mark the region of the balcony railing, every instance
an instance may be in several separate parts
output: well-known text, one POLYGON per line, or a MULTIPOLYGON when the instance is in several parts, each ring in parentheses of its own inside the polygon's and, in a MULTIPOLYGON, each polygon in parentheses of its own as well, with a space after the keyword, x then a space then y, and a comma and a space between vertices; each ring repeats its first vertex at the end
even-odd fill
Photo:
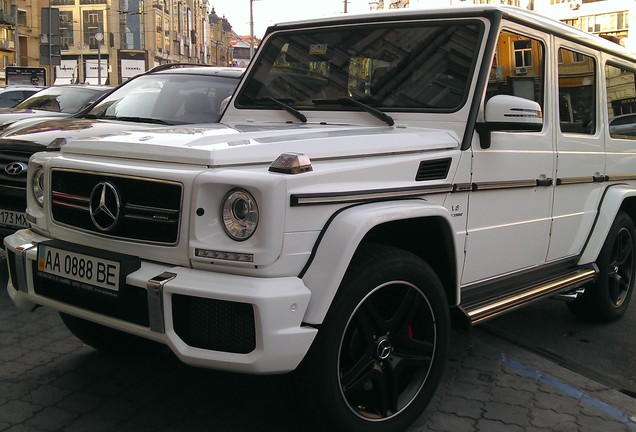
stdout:
POLYGON ((15 25, 16 21, 14 17, 6 13, 5 12, 4 10, 0 10, 0 24, 11 25, 15 25))

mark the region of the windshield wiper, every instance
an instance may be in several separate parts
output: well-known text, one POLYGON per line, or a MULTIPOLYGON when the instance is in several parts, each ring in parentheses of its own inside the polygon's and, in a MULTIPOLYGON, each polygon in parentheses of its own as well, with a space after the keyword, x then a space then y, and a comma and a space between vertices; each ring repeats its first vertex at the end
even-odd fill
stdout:
POLYGON ((392 126, 394 125, 394 119, 390 116, 383 112, 373 107, 351 97, 341 97, 337 99, 338 102, 351 104, 359 107, 375 117, 385 122, 387 125, 392 126))
POLYGON ((161 119, 140 117, 126 116, 119 117, 115 116, 104 116, 100 118, 108 120, 115 120, 132 122, 157 124, 164 125, 173 125, 166 121, 161 119))
POLYGON ((271 101, 275 103, 281 107, 286 111, 291 114, 302 122, 305 123, 307 122, 307 119, 305 115, 295 108, 277 99, 270 96, 268 96, 263 99, 271 101))

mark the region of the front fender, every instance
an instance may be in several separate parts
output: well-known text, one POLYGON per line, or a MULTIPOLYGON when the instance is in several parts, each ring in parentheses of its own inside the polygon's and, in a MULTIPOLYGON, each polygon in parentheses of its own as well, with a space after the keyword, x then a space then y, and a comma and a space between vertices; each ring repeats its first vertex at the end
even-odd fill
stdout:
POLYGON ((636 189, 628 185, 618 185, 610 186, 605 192, 598 210, 597 218, 579 261, 580 265, 592 263, 596 261, 614 220, 624 201, 629 198, 636 196, 636 189))
POLYGON ((314 251, 312 259, 302 278, 305 285, 311 292, 311 300, 303 321, 310 324, 321 324, 335 296, 350 262, 359 245, 370 230, 375 227, 385 223, 419 218, 440 217, 445 219, 451 227, 450 214, 445 207, 422 200, 406 200, 402 201, 381 202, 350 207, 337 214, 325 228, 314 251))

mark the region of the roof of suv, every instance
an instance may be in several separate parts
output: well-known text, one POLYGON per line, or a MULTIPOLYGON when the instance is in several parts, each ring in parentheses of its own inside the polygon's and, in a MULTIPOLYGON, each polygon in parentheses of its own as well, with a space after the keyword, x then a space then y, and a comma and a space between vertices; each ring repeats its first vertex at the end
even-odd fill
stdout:
POLYGON ((239 78, 244 73, 245 69, 243 68, 210 66, 202 64, 184 64, 175 63, 171 64, 160 65, 146 72, 146 74, 163 73, 191 74, 208 75, 213 75, 231 78, 239 78))
POLYGON ((39 86, 22 84, 9 84, 9 85, 2 87, 0 87, 0 91, 13 90, 35 90, 33 91, 41 90, 47 87, 43 86, 39 86))

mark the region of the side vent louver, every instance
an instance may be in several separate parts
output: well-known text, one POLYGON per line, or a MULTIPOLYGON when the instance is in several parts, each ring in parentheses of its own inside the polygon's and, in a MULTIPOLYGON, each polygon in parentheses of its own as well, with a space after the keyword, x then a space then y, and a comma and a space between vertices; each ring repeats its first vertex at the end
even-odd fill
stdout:
POLYGON ((417 172, 415 180, 418 181, 425 181, 445 179, 447 177, 451 164, 451 158, 444 158, 446 159, 441 159, 425 161, 421 161, 417 172))

